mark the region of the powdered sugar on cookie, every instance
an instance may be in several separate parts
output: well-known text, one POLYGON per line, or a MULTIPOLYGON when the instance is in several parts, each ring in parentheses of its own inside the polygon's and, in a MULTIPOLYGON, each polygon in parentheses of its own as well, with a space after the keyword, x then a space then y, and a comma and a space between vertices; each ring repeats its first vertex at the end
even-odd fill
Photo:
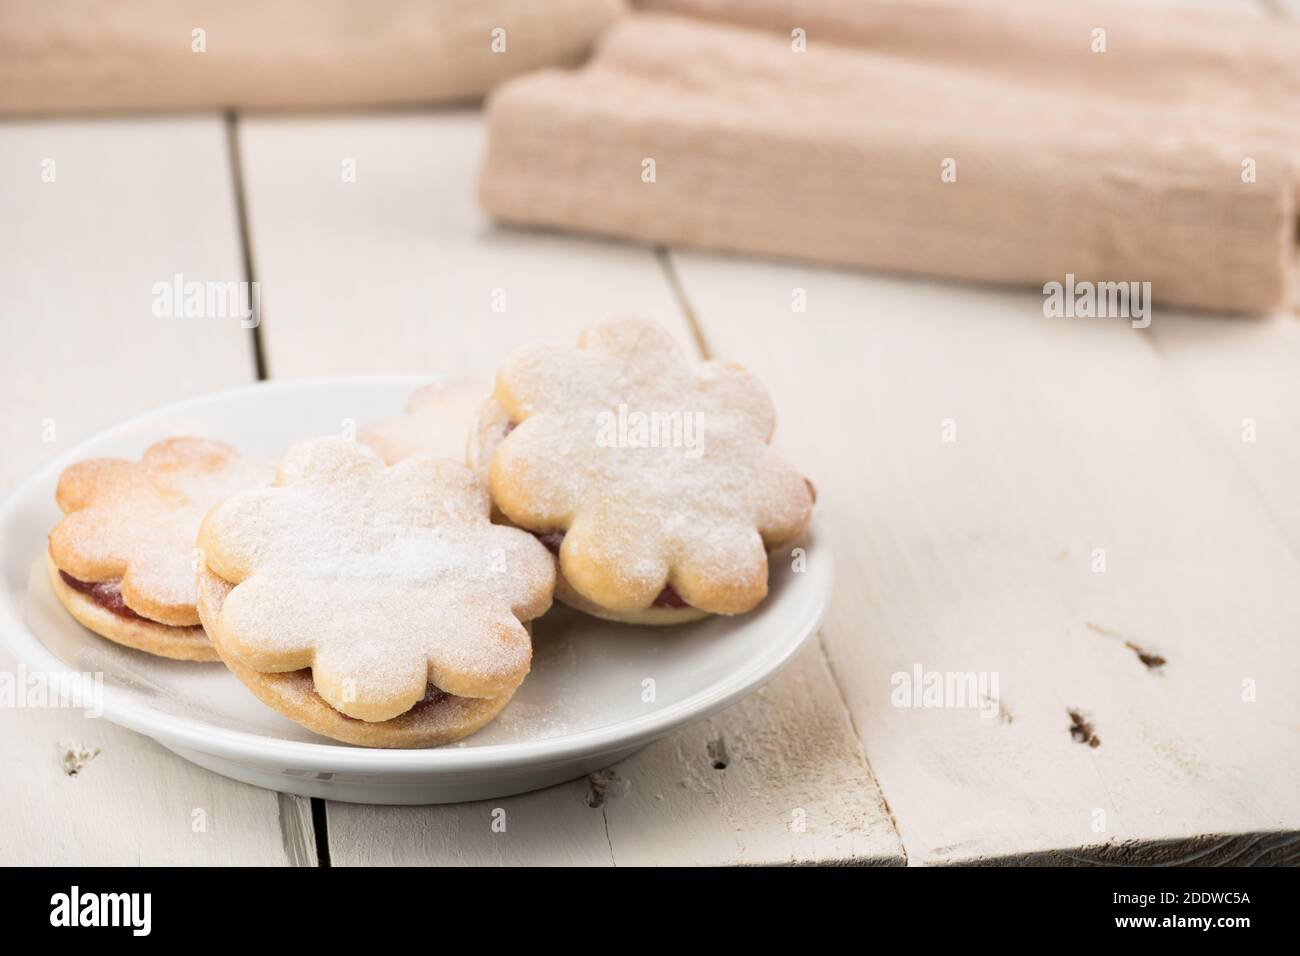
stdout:
POLYGON ((384 462, 390 465, 418 455, 425 455, 464 460, 469 436, 483 401, 490 392, 489 386, 483 382, 464 380, 429 385, 412 394, 402 415, 366 426, 357 437, 360 442, 372 448, 384 462))
POLYGON ((341 713, 369 721, 388 720, 410 709, 424 697, 428 683, 458 697, 493 698, 512 692, 528 672, 532 645, 523 624, 549 608, 555 572, 552 556, 530 534, 490 523, 487 492, 467 467, 451 460, 417 457, 388 468, 370 449, 332 437, 299 443, 282 460, 276 485, 231 498, 207 517, 198 537, 210 571, 236 586, 224 601, 217 623, 220 643, 245 666, 266 673, 312 668, 316 692, 341 713))
POLYGON ((173 438, 149 447, 139 462, 116 459, 93 459, 73 465, 61 475, 55 497, 65 516, 49 537, 49 552, 55 566, 80 582, 120 581, 121 596, 126 606, 144 618, 172 626, 197 626, 194 549, 197 532, 205 512, 227 496, 271 480, 270 466, 247 462, 225 443, 195 438, 173 438))
POLYGON ((512 522, 536 532, 566 532, 559 552, 564 577, 585 598, 605 608, 626 612, 647 608, 668 585, 693 607, 722 614, 748 611, 767 594, 767 551, 797 537, 810 519, 813 493, 804 478, 768 447, 776 417, 768 394, 741 365, 712 361, 691 367, 672 338, 653 322, 619 318, 590 325, 574 350, 535 346, 515 353, 500 371, 493 396, 514 427, 493 452, 488 475, 494 503, 512 522))

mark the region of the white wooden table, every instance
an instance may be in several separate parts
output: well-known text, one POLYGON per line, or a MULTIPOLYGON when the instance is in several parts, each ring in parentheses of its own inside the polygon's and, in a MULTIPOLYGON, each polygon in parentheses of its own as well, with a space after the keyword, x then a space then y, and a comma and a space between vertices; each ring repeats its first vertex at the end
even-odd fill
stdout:
POLYGON ((816 481, 839 561, 837 596, 817 642, 769 687, 719 716, 662 741, 595 778, 500 801, 421 809, 311 802, 238 784, 192 766, 139 735, 65 711, 0 710, 0 863, 324 864, 559 863, 584 864, 838 862, 937 864, 991 860, 1275 863, 1300 859, 1300 322, 1292 313, 1254 321, 1159 311, 1146 332, 1114 320, 1045 320, 1041 296, 495 229, 476 211, 472 188, 485 133, 477 110, 310 117, 203 117, 0 123, 0 374, 7 439, 0 493, 96 430, 159 404, 253 380, 357 372, 490 374, 511 342, 571 339, 590 318, 629 310, 661 319, 701 353, 740 360, 758 371, 777 398, 779 444, 816 481), (150 287, 168 278, 243 279, 261 282, 267 318, 255 334, 233 320, 155 319, 150 287), (974 710, 891 707, 891 674, 926 670, 998 672, 1003 716, 989 721, 974 710), (64 741, 103 748, 77 776, 64 774, 57 755, 64 741), (1071 710, 1087 716, 1101 744, 1091 748, 1071 735, 1071 710), (493 807, 508 808, 509 834, 491 832, 493 807), (793 289, 806 290, 807 312, 791 310, 793 289), (1152 669, 1129 644, 1167 661, 1152 669), (205 811, 207 831, 193 832, 193 810, 205 811), (506 312, 492 311, 495 290, 505 290, 506 312), (356 182, 343 182, 344 161, 355 160, 356 182))

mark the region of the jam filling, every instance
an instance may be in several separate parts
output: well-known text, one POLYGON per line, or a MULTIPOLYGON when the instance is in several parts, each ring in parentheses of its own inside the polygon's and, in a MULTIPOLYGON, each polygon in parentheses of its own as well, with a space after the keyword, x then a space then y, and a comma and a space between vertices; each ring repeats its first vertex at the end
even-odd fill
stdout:
MULTIPOLYGON (((691 606, 668 584, 660 593, 650 607, 670 609, 683 609, 691 606)), ((558 557, 560 548, 565 536, 565 532, 534 533, 546 548, 558 557)))
MULTIPOLYGON (((127 619, 147 620, 125 604, 121 594, 120 581, 96 582, 88 582, 77 579, 60 570, 59 574, 64 583, 73 589, 88 596, 97 604, 117 615, 127 619)), ((451 697, 449 693, 431 683, 426 686, 425 695, 413 706, 411 710, 437 704, 451 697)), ((299 672, 311 680, 311 669, 305 669, 299 672)))
POLYGON ((94 603, 125 619, 132 620, 147 620, 126 605, 121 594, 120 581, 94 582, 81 581, 60 570, 59 574, 64 583, 73 589, 88 596, 94 603))
POLYGON ((424 697, 413 706, 418 707, 422 705, 427 705, 436 704, 452 696, 447 692, 430 683, 427 685, 424 697))
MULTIPOLYGON (((413 705, 411 709, 398 716, 406 716, 426 707, 438 704, 445 700, 449 699, 454 696, 429 682, 423 697, 413 705)), ((307 668, 300 671, 294 672, 303 676, 311 682, 314 690, 314 681, 311 670, 307 668)), ((359 722, 359 719, 336 710, 335 712, 346 720, 359 722)))

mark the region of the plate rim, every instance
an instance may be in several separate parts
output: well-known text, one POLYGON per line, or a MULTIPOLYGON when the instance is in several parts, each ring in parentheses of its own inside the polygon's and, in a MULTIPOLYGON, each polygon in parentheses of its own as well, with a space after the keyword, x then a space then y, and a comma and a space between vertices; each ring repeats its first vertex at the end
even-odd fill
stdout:
MULTIPOLYGON (((793 638, 778 642, 714 684, 681 701, 634 718, 571 733, 531 740, 478 746, 395 749, 354 747, 343 743, 284 740, 252 732, 216 727, 188 716, 163 713, 147 705, 120 698, 114 688, 103 688, 102 718, 168 745, 173 744, 232 761, 285 769, 341 773, 379 772, 406 775, 522 769, 641 746, 689 723, 709 717, 770 680, 805 646, 821 625, 834 591, 835 568, 832 547, 819 510, 815 508, 810 526, 819 540, 819 559, 826 583, 816 598, 813 613, 801 622, 793 638)), ((89 447, 126 435, 154 419, 255 392, 300 390, 332 386, 416 387, 449 377, 405 374, 360 374, 267 380, 194 396, 135 415, 85 439, 23 480, 0 505, 0 549, 24 502, 75 460, 94 454, 89 447)), ((5 588, 0 588, 0 638, 18 660, 49 674, 76 674, 44 645, 23 620, 5 588)))

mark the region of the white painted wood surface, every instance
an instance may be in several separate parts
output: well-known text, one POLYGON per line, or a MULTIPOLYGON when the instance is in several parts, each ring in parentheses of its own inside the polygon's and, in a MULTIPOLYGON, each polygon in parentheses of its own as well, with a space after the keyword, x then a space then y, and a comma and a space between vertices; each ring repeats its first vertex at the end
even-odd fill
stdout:
MULTIPOLYGON (((710 350, 754 367, 776 395, 785 443, 817 482, 835 539, 841 585, 822 633, 835 671, 912 863, 965 862, 993 858, 1106 859, 1125 847, 1135 859, 1191 858, 1207 849, 1206 835, 1226 836, 1222 856, 1273 840, 1269 860, 1300 855, 1300 754, 1297 747, 1300 605, 1300 561, 1258 488, 1295 484, 1296 472, 1278 473, 1295 455, 1295 433, 1273 439, 1291 448, 1252 463, 1263 478, 1253 483, 1219 440, 1207 440, 1205 407, 1217 408, 1212 377, 1194 404, 1179 380, 1198 375, 1190 359, 1177 373, 1151 335, 1118 320, 1046 320, 1040 295, 923 283, 777 264, 676 253, 672 258, 710 350), (918 666, 926 670, 996 672, 1005 719, 983 720, 975 710, 891 707, 891 676, 918 666), (1091 719, 1101 746, 1090 748, 1071 739, 1071 709, 1091 719), (1164 667, 1148 669, 1126 642, 1168 659, 1164 667), (790 308, 795 288, 807 292, 807 313, 790 308), (1257 701, 1243 703, 1243 681, 1255 681, 1257 701), (1097 548, 1105 550, 1105 573, 1093 572, 1097 548)), ((1295 320, 1225 327, 1225 337, 1276 333, 1284 347, 1295 320)), ((1159 314, 1160 325, 1196 327, 1205 317, 1159 314)))
MULTIPOLYGON (((273 376, 365 372, 419 372, 489 376, 513 345, 542 340, 571 343, 585 324, 602 315, 633 310, 667 323, 689 347, 694 339, 656 255, 649 250, 581 239, 495 230, 478 213, 472 195, 484 132, 478 112, 350 118, 244 120, 239 130, 256 271, 269 307, 262 331, 267 365, 273 376), (356 183, 346 183, 340 173, 347 158, 356 160, 356 183), (494 289, 505 293, 505 312, 492 311, 494 289)), ((693 862, 721 864, 820 860, 902 863, 899 844, 820 652, 815 649, 760 696, 654 746, 596 778, 506 800, 458 807, 380 808, 330 803, 327 816, 332 864, 693 862), (721 738, 731 756, 725 770, 713 768, 708 744, 721 738), (506 831, 492 831, 490 815, 496 806, 506 810, 506 831)))
POLYGON ((1205 316, 1190 320, 1152 323, 1153 342, 1170 367, 1177 387, 1183 390, 1208 444, 1233 459, 1252 483, 1295 553, 1300 555, 1300 494, 1297 490, 1300 466, 1300 321, 1295 314, 1279 314, 1268 318, 1248 321, 1205 316))
MULTIPOLYGON (((3 124, 0 133, 0 282, 6 292, 0 312, 0 392, 7 442, 0 468, 0 494, 6 494, 40 465, 103 428, 165 402, 251 381, 254 369, 248 334, 234 321, 153 318, 151 286, 180 272, 195 279, 239 279, 242 271, 223 120, 213 117, 170 120, 3 124), (52 160, 55 180, 42 180, 52 160)), ((314 864, 309 802, 241 785, 201 770, 139 735, 74 711, 0 709, 0 864, 314 864), (59 760, 64 742, 102 750, 75 776, 65 775, 59 760), (206 829, 194 832, 195 810, 202 810, 206 829)), ((16 665, 7 652, 0 650, 0 668, 12 672, 16 665)))

